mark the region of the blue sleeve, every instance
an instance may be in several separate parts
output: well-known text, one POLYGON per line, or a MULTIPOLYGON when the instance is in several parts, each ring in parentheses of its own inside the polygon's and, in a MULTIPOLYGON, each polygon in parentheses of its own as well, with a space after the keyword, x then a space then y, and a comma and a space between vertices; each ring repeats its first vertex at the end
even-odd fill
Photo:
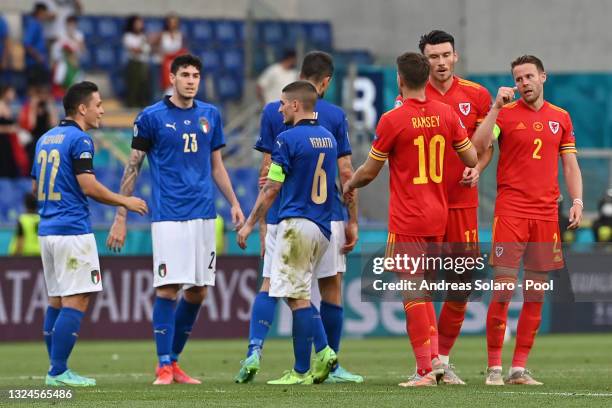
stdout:
POLYGON ((291 150, 288 142, 285 137, 285 136, 282 132, 277 138, 274 144, 272 152, 271 161, 279 165, 283 168, 284 173, 287 175, 291 173, 291 150))
POLYGON ((212 128, 213 133, 211 139, 211 152, 219 149, 225 146, 225 139, 223 131, 223 123, 219 111, 215 109, 213 115, 214 119, 213 130, 212 128))
POLYGON ((7 37, 8 32, 8 28, 5 20, 1 15, 0 17, 0 39, 3 40, 7 37))
POLYGON ((31 171, 30 175, 32 179, 36 180, 37 178, 37 160, 33 160, 31 171))
POLYGON ((274 133, 274 129, 271 117, 270 116, 268 107, 267 105, 262 114, 260 124, 260 134, 258 138, 254 147, 257 150, 266 153, 272 153, 274 146, 273 146, 276 135, 274 133))
POLYGON ((137 117, 134 123, 133 133, 133 137, 131 147, 138 150, 144 151, 148 151, 151 146, 153 141, 152 139, 153 133, 151 130, 150 121, 148 115, 141 113, 137 117))
POLYGON ((35 34, 35 25, 30 19, 33 17, 29 17, 26 24, 25 32, 23 35, 23 42, 25 46, 33 46, 34 38, 35 34))
POLYGON ((70 151, 70 155, 72 160, 81 159, 93 159, 94 155, 94 145, 93 141, 89 135, 83 133, 74 139, 71 145, 70 151))
POLYGON ((76 174, 85 173, 93 173, 94 143, 90 136, 86 133, 82 133, 75 137, 70 146, 70 158, 72 159, 73 169, 76 174))
POLYGON ((342 112, 341 121, 338 127, 337 127, 335 136, 337 143, 337 156, 338 158, 352 154, 348 133, 348 121, 345 114, 342 112))

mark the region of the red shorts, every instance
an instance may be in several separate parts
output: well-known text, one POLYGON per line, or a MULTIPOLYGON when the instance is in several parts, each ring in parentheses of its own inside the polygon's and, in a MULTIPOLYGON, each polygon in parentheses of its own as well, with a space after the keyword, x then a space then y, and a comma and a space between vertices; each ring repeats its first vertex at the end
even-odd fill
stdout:
POLYGON ((478 243, 478 210, 475 206, 474 208, 449 208, 447 225, 444 238, 444 242, 451 243, 478 243))
POLYGON ((518 268, 523 257, 525 270, 546 271, 561 269, 564 265, 561 246, 559 225, 558 221, 548 221, 507 216, 495 216, 493 224, 493 232, 490 264, 494 266, 500 266, 512 268, 518 268))
MULTIPOLYGON (((401 258, 405 255, 416 258, 426 256, 435 256, 440 254, 444 236, 418 236, 397 234, 389 232, 388 237, 385 255, 386 258, 394 258, 399 255, 401 258)), ((421 268, 415 271, 411 271, 398 269, 392 271, 402 273, 423 274, 425 270, 421 268)))

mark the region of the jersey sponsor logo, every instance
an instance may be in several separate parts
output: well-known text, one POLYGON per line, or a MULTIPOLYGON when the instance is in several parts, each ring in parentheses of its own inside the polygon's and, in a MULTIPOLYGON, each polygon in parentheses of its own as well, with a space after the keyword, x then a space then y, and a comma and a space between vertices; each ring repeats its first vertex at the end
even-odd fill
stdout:
POLYGON ((503 253, 504 250, 502 246, 496 246, 495 251, 495 253, 497 257, 501 257, 503 253))
POLYGON ((463 123, 459 117, 459 122, 460 126, 464 129, 466 129, 465 125, 463 123))
POLYGON ((553 121, 548 121, 549 127, 553 134, 557 134, 559 130, 559 122, 553 121))
POLYGON ((83 142, 88 145, 91 146, 91 144, 89 140, 85 139, 84 138, 83 142))
POLYGON ((100 272, 99 270, 94 270, 92 271, 91 272, 91 279, 93 284, 97 284, 100 283, 101 279, 100 272))
POLYGON ((534 122, 532 126, 534 131, 539 132, 543 131, 544 126, 543 125, 541 122, 537 121, 538 122, 534 122))
POLYGON ((90 159, 92 158, 92 154, 89 152, 84 152, 80 154, 79 158, 82 159, 90 159))
POLYGON ((209 132, 210 128, 210 126, 208 120, 204 117, 200 117, 199 120, 199 125, 203 132, 206 134, 209 132))
POLYGON ((522 122, 518 122, 520 123, 516 126, 515 130, 525 130, 526 128, 525 124, 522 122))
POLYGON ((184 120, 184 124, 186 125, 190 125, 191 123, 191 121, 189 120, 184 120))
POLYGON ((162 278, 164 278, 167 274, 167 268, 165 263, 163 263, 159 265, 158 270, 158 275, 162 278))
POLYGON ((176 130, 176 122, 175 122, 171 124, 167 123, 166 122, 165 127, 170 128, 172 128, 175 132, 176 130))
POLYGON ((459 103, 459 109, 461 113, 465 116, 469 115, 469 114, 471 110, 471 105, 468 101, 468 103, 459 103))

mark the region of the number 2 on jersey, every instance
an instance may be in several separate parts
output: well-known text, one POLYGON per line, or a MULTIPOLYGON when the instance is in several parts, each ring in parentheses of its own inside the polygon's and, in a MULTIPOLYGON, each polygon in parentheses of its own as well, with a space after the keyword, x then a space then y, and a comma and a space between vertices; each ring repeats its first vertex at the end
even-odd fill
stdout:
POLYGON ((322 204, 326 202, 327 198, 327 179, 325 170, 322 168, 325 156, 325 153, 320 153, 318 159, 317 165, 314 173, 313 182, 311 190, 311 200, 316 204, 322 204))
POLYGON ((413 177, 413 184, 427 184, 430 180, 437 184, 441 183, 443 175, 443 164, 445 145, 445 138, 441 135, 434 135, 429 142, 429 179, 427 175, 426 162, 426 147, 424 135, 421 135, 414 139, 414 143, 418 148, 418 164, 419 168, 418 173, 418 177, 413 177))
POLYGON ((542 147, 543 142, 542 141, 540 138, 536 138, 533 143, 536 146, 533 153, 532 158, 537 159, 541 159, 541 157, 539 153, 542 147))
POLYGON ((184 141, 184 152, 187 153, 194 153, 198 151, 198 147, 196 135, 195 133, 184 133, 182 137, 183 137, 184 141))
POLYGON ((47 164, 51 161, 52 166, 48 184, 48 192, 47 196, 49 201, 57 201, 61 200, 61 192, 54 192, 55 183, 60 163, 60 152, 56 149, 52 149, 48 154, 46 150, 40 150, 40 151, 37 157, 37 161, 40 166, 40 174, 37 189, 37 197, 38 201, 44 201, 46 198, 44 188, 47 164))

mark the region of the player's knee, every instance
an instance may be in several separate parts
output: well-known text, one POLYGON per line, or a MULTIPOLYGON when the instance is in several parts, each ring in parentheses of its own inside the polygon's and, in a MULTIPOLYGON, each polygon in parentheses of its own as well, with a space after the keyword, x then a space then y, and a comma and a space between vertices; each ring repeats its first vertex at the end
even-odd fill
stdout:
POLYGON ((78 294, 65 297, 61 298, 61 306, 70 308, 78 310, 82 312, 86 311, 89 305, 90 293, 85 293, 83 294, 78 294))
POLYGON ((184 297, 187 302, 194 304, 201 304, 205 299, 207 294, 208 288, 206 285, 201 287, 192 287, 184 291, 184 297))
POLYGON ((343 274, 339 273, 334 276, 319 279, 318 284, 322 300, 326 302, 339 305, 341 302, 342 280, 342 275, 343 274))
POLYGON ((164 299, 175 300, 177 299, 178 292, 179 290, 179 286, 177 285, 164 285, 166 286, 161 286, 156 288, 156 296, 164 299))
POLYGON ((49 297, 48 300, 49 306, 58 309, 62 307, 61 297, 57 296, 52 296, 54 297, 49 297))
POLYGON ((307 308, 311 307, 311 303, 310 299, 301 299, 287 298, 287 303, 290 309, 293 311, 300 309, 307 308))

